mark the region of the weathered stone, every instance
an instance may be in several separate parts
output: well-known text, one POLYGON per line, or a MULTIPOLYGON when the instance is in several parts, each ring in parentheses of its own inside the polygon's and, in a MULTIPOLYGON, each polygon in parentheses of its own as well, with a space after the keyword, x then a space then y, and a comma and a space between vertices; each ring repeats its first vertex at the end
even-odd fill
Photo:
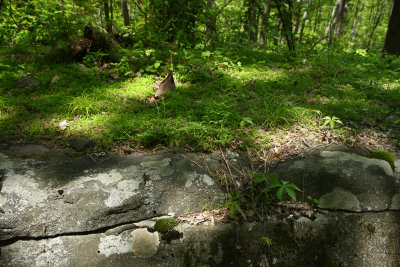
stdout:
MULTIPOLYGON (((215 182, 197 166, 193 166, 191 162, 179 155, 171 153, 151 156, 140 154, 113 157, 99 165, 86 157, 79 157, 71 158, 67 156, 32 158, 24 158, 14 157, 10 153, 5 155, 0 163, 0 168, 5 170, 0 198, 0 206, 6 213, 0 217, 0 240, 5 240, 17 237, 32 237, 51 236, 67 233, 87 232, 129 222, 139 221, 159 215, 170 214, 182 215, 191 212, 201 210, 204 205, 223 204, 224 195, 215 182), (155 169, 155 162, 162 162, 155 169)), ((27 150, 19 147, 20 152, 27 150)))
POLYGON ((143 228, 139 229, 133 230, 131 234, 133 238, 132 246, 132 250, 134 254, 140 257, 145 258, 149 258, 153 256, 157 251, 159 244, 160 244, 158 231, 156 232, 150 233, 146 228, 143 228))
POLYGON ((203 155, 160 152, 155 154, 135 153, 128 155, 115 155, 100 163, 95 162, 87 157, 71 157, 45 147, 31 145, 2 149, 0 156, 0 174, 3 182, 0 194, 0 266, 141 266, 371 266, 400 266, 400 245, 398 241, 400 232, 399 189, 394 177, 390 175, 384 163, 372 161, 349 151, 338 153, 318 153, 306 159, 299 159, 280 164, 274 171, 282 179, 294 182, 308 194, 319 199, 320 208, 330 209, 316 215, 315 219, 289 217, 285 219, 271 219, 262 223, 232 223, 201 225, 180 224, 164 234, 155 232, 155 219, 168 214, 178 216, 201 210, 204 205, 218 206, 224 202, 224 195, 212 178, 196 164, 204 163, 212 171, 225 166, 225 159, 236 168, 247 169, 236 152, 227 152, 223 160, 218 153, 203 155), (271 245, 266 244, 267 237, 272 241, 271 245))
POLYGON ((303 197, 311 196, 315 199, 321 198, 319 208, 329 208, 359 212, 362 211, 380 211, 390 209, 390 204, 393 197, 399 190, 392 170, 389 164, 385 161, 377 159, 370 159, 352 152, 338 151, 322 151, 314 154, 307 158, 296 159, 287 161, 278 165, 273 171, 280 179, 295 183, 298 187, 304 190, 304 194, 298 194, 301 201, 303 197))
POLYGON ((86 150, 84 149, 88 148, 91 142, 89 138, 78 136, 73 138, 72 138, 70 142, 71 147, 76 151, 80 152, 86 150))
POLYGON ((57 266, 195 266, 260 266, 260 261, 267 262, 271 266, 398 266, 400 262, 400 249, 398 241, 400 227, 399 223, 400 212, 384 212, 359 214, 339 213, 328 215, 318 215, 316 220, 301 218, 297 220, 271 220, 264 223, 248 224, 218 224, 213 227, 198 225, 179 224, 176 228, 182 234, 182 238, 169 242, 159 241, 157 232, 151 233, 145 228, 135 230, 136 233, 143 233, 151 248, 151 257, 138 257, 132 250, 133 246, 140 250, 145 249, 135 244, 135 239, 131 234, 131 230, 127 230, 115 235, 107 235, 103 233, 63 236, 42 240, 21 240, 3 247, 0 262, 0 266, 34 266, 47 261, 57 266), (262 238, 267 236, 273 242, 269 247, 262 238))
POLYGON ((15 87, 18 88, 23 88, 29 86, 35 85, 38 81, 35 79, 29 76, 24 76, 20 77, 15 87))

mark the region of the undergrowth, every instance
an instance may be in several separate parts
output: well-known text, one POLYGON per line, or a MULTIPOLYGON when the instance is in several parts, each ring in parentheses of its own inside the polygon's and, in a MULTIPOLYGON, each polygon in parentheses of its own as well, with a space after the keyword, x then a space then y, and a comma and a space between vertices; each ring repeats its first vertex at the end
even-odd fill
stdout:
POLYGON ((319 50, 299 56, 295 61, 288 61, 282 53, 269 51, 256 51, 242 48, 217 49, 211 52, 202 46, 195 49, 177 49, 168 67, 167 62, 169 55, 168 49, 139 48, 122 52, 123 58, 112 69, 100 70, 98 64, 86 71, 75 64, 54 64, 46 61, 46 57, 23 61, 21 56, 3 56, 0 60, 0 134, 6 137, 16 137, 31 140, 57 140, 61 143, 76 135, 86 136, 96 141, 99 146, 105 149, 118 145, 149 148, 160 146, 167 147, 191 147, 197 150, 213 150, 220 147, 229 147, 239 149, 261 150, 269 146, 270 135, 276 130, 284 131, 298 123, 311 128, 327 128, 339 135, 347 131, 355 131, 373 125, 383 130, 398 131, 400 92, 400 58, 386 57, 362 51, 331 51, 319 50), (153 82, 168 69, 173 69, 178 89, 159 100, 151 103, 147 99, 153 95, 153 82), (15 88, 19 78, 27 75, 37 79, 37 83, 29 87, 15 88), (66 119, 69 125, 64 131, 58 127, 58 123, 66 119), (112 75, 120 77, 116 80, 110 79, 112 75), (60 79, 51 82, 56 74, 60 79))

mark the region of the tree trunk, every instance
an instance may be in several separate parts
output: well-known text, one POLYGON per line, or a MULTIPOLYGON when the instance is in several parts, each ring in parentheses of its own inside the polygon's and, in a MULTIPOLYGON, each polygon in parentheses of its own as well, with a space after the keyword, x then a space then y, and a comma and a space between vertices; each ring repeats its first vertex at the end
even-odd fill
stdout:
POLYGON ((354 46, 354 42, 353 42, 355 30, 357 22, 357 20, 359 9, 360 4, 361 0, 358 0, 356 6, 356 8, 353 21, 352 29, 350 37, 350 42, 349 47, 352 46, 354 46))
POLYGON ((387 33, 386 35, 384 47, 384 51, 390 54, 396 55, 400 56, 400 0, 394 0, 390 16, 387 33))
POLYGON ((215 14, 216 10, 215 0, 207 0, 207 6, 209 17, 207 20, 205 35, 206 35, 207 41, 211 39, 216 30, 216 15, 218 14, 215 14))
POLYGON ((104 12, 106 27, 107 32, 110 34, 112 33, 112 25, 110 19, 110 15, 109 4, 108 0, 104 0, 104 12))
POLYGON ((337 0, 335 5, 332 11, 330 20, 328 22, 327 26, 325 30, 325 37, 327 37, 333 34, 332 32, 332 28, 334 31, 334 27, 335 25, 332 25, 335 23, 336 24, 336 20, 339 7, 340 3, 343 0, 337 0))
POLYGON ((375 31, 380 22, 382 17, 385 12, 386 8, 385 1, 383 1, 381 2, 378 3, 379 14, 377 11, 377 13, 373 20, 373 24, 371 30, 371 31, 368 37, 367 46, 366 44, 367 49, 369 49, 374 36, 375 31), (380 5, 382 2, 382 6, 380 5))
MULTIPOLYGON (((317 24, 319 27, 320 23, 320 19, 321 15, 320 16, 321 12, 322 6, 320 2, 322 0, 318 0, 316 13, 315 17, 314 26, 314 31, 316 34, 317 30, 317 24)), ((319 29, 318 27, 318 31, 319 33, 319 29)))
POLYGON ((102 8, 100 7, 99 6, 98 11, 99 23, 99 27, 102 28, 103 27, 102 24, 102 8))
POLYGON ((295 57, 295 45, 293 31, 293 9, 292 0, 288 0, 286 1, 286 5, 281 5, 281 4, 278 0, 274 0, 275 3, 277 7, 279 16, 281 18, 282 24, 282 31, 287 43, 288 49, 291 57, 295 57))
POLYGON ((306 21, 307 19, 307 15, 309 8, 310 4, 310 0, 307 0, 307 5, 305 10, 303 14, 301 29, 300 31, 299 42, 303 41, 302 40, 304 30, 306 21))
POLYGON ((254 46, 257 42, 258 30, 257 11, 257 4, 256 0, 250 0, 249 2, 248 0, 249 5, 248 7, 247 22, 247 26, 249 33, 249 38, 252 42, 254 46))
POLYGON ((110 0, 110 16, 111 28, 110 26, 111 31, 108 33, 112 34, 113 32, 113 22, 114 18, 113 11, 113 0, 110 0))
POLYGON ((301 13, 301 9, 303 1, 304 0, 298 0, 296 4, 294 5, 296 6, 294 14, 295 18, 296 18, 293 32, 295 36, 297 34, 300 27, 301 13))
POLYGON ((267 0, 267 2, 264 7, 262 12, 261 25, 260 35, 259 40, 261 44, 265 46, 266 44, 266 40, 268 24, 269 16, 271 8, 271 4, 272 0, 267 0))
POLYGON ((127 2, 127 0, 121 0, 121 7, 123 16, 124 24, 125 26, 129 26, 130 24, 130 19, 128 7, 127 2))
POLYGON ((346 0, 341 0, 339 4, 337 16, 337 24, 336 35, 342 35, 343 33, 343 23, 345 11, 346 0))

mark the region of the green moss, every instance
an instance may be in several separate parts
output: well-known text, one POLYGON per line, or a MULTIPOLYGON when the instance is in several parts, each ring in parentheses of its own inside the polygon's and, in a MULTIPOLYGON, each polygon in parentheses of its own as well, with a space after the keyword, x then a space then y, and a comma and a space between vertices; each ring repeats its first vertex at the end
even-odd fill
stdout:
POLYGON ((165 233, 171 230, 171 229, 179 224, 179 222, 173 218, 163 218, 165 219, 161 219, 157 220, 154 226, 154 229, 159 232, 161 233, 165 233))
POLYGON ((395 171, 395 165, 394 160, 395 162, 395 156, 389 152, 384 150, 376 150, 372 152, 368 155, 368 158, 374 158, 383 160, 387 161, 390 165, 393 171, 394 169, 395 171))

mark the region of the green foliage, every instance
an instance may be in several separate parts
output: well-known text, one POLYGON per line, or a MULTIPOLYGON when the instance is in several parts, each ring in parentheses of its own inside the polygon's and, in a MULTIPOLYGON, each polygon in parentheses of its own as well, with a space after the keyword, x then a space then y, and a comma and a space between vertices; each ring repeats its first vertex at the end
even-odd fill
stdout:
POLYGON ((326 116, 322 118, 323 122, 323 124, 324 126, 329 125, 329 126, 332 130, 334 128, 336 124, 343 124, 341 120, 338 118, 334 116, 330 117, 331 116, 326 116))
POLYGON ((315 208, 318 206, 319 202, 319 200, 314 198, 311 196, 307 196, 307 199, 311 201, 312 206, 315 208))
POLYGON ((159 219, 155 222, 154 229, 155 230, 160 233, 166 233, 171 230, 179 224, 179 223, 176 219, 172 218, 161 218, 163 219, 159 219))
POLYGON ((102 63, 102 59, 109 54, 105 53, 103 53, 100 48, 100 50, 92 52, 88 52, 85 56, 83 60, 84 65, 88 67, 97 67, 99 70, 100 68, 102 63))
POLYGON ((277 177, 274 175, 270 173, 265 173, 267 174, 255 174, 254 177, 254 182, 256 185, 259 184, 265 184, 266 186, 261 190, 260 194, 262 194, 266 199, 270 198, 270 195, 269 195, 272 190, 276 190, 276 196, 279 201, 283 201, 286 195, 294 201, 296 201, 296 195, 295 191, 301 191, 295 184, 287 182, 288 181, 279 181, 277 177))
POLYGON ((390 165, 393 171, 395 170, 395 156, 389 152, 384 150, 374 150, 374 151, 369 154, 368 153, 368 158, 374 158, 383 160, 387 161, 390 165))
POLYGON ((265 243, 267 247, 270 247, 272 245, 272 241, 269 237, 265 236, 262 236, 261 238, 265 243))
POLYGON ((242 208, 242 204, 240 192, 236 191, 238 192, 228 194, 228 199, 225 205, 223 206, 229 208, 230 214, 231 216, 235 216, 236 218, 236 214, 239 213, 245 221, 247 219, 244 213, 242 208))

